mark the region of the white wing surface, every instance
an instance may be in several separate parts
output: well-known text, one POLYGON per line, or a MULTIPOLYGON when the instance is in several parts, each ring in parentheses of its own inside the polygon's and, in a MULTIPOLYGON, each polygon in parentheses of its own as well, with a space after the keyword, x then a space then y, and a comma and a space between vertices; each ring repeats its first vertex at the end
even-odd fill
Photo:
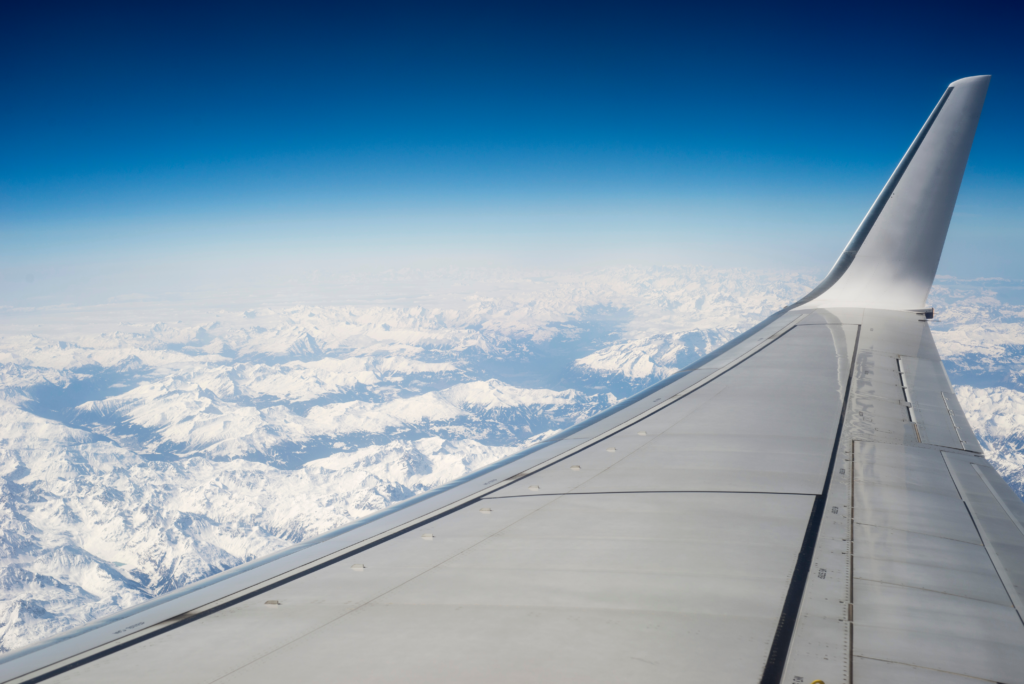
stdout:
POLYGON ((76 682, 521 682, 647 681, 805 683, 1024 682, 1024 505, 985 460, 941 364, 923 309, 939 258, 989 79, 975 76, 951 84, 829 276, 813 293, 682 372, 546 443, 337 531, 168 594, 0 660, 0 680, 76 682))

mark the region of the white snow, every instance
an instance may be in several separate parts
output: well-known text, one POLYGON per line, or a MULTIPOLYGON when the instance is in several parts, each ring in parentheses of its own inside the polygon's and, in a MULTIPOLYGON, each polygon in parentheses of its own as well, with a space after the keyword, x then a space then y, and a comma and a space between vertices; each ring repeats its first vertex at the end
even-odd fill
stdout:
POLYGON ((957 397, 989 459, 1007 482, 1020 494, 1024 495, 1024 392, 1003 387, 981 388, 959 385, 956 389, 957 397))
MULTIPOLYGON (((333 528, 474 470, 615 404, 619 399, 682 368, 806 292, 816 280, 802 275, 685 268, 622 268, 588 273, 448 272, 426 276, 395 276, 412 296, 391 295, 382 279, 378 298, 362 296, 359 305, 221 305, 215 302, 117 302, 102 306, 0 309, 0 585, 0 650, 13 649, 333 528)), ((1005 306, 993 292, 946 279, 936 287, 936 337, 966 412, 1003 475, 1020 488, 1024 469, 1024 389, 1018 381, 1024 349, 1024 308, 1005 306)))

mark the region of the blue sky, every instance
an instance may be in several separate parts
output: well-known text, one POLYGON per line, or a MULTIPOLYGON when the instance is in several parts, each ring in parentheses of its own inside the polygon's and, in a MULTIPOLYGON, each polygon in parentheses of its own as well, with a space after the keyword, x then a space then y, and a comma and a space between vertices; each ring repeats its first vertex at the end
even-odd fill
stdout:
POLYGON ((164 9, 7 4, 0 13, 4 95, 0 115, 0 303, 66 300, 102 281, 105 295, 137 291, 142 279, 168 288, 212 272, 270 280, 314 269, 470 264, 580 268, 625 263, 731 265, 825 273, 950 80, 990 72, 993 79, 940 271, 961 277, 1023 277, 1024 217, 1024 62, 1019 47, 1020 16, 998 3, 920 10, 912 5, 667 7, 637 4, 381 6, 167 5, 164 9))

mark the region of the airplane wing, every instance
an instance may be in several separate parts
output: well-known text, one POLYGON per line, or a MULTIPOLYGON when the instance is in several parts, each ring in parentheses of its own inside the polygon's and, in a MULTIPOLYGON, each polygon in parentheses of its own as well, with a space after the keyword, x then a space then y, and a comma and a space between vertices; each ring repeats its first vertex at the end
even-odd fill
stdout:
POLYGON ((986 461, 946 376, 927 322, 927 300, 989 82, 985 75, 951 83, 827 278, 810 294, 683 371, 557 437, 427 493, 325 535, 201 581, 0 659, 0 680, 26 682, 325 682, 646 681, 803 683, 1024 682, 1024 505, 986 461))

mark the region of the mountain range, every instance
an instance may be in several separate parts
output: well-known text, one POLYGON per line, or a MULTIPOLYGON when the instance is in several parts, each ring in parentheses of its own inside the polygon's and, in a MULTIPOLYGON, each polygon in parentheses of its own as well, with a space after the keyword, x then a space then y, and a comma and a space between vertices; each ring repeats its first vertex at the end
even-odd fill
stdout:
MULTIPOLYGON (((805 275, 691 268, 621 268, 586 273, 454 272, 382 280, 355 304, 267 302, 252 306, 213 301, 118 301, 93 306, 3 307, 0 348, 0 650, 11 650, 318 534, 451 480, 579 422, 696 360, 811 289, 816 279, 805 275), (432 283, 409 294, 408 282, 432 283)), ((932 293, 933 331, 960 400, 989 456, 1018 493, 1024 493, 1024 306, 1017 305, 1018 282, 939 279, 932 293)))

